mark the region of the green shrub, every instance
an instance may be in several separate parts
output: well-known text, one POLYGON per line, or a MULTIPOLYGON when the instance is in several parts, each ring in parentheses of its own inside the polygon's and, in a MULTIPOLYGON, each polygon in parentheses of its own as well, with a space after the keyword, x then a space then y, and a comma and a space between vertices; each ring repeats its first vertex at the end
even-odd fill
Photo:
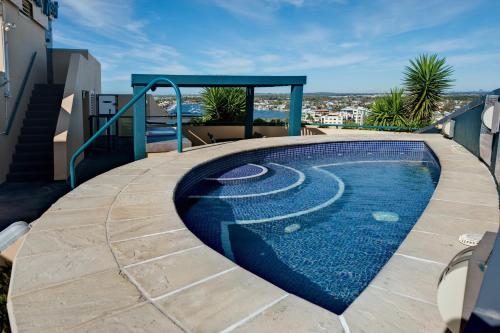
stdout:
POLYGON ((367 118, 366 125, 379 126, 388 126, 407 127, 408 121, 406 117, 405 101, 403 95, 403 89, 395 88, 390 90, 389 94, 377 98, 371 106, 371 111, 369 117, 367 118))
POLYGON ((221 87, 210 87, 204 89, 201 94, 203 107, 205 110, 205 114, 203 118, 204 122, 211 121, 232 121, 241 122, 245 120, 246 98, 246 94, 245 90, 241 88, 221 87))
POLYGON ((5 333, 10 332, 10 328, 7 311, 7 297, 9 285, 10 275, 10 267, 0 266, 0 332, 5 333))
POLYGON ((451 87, 453 81, 451 77, 453 70, 451 66, 446 65, 446 58, 439 58, 437 54, 430 55, 422 54, 414 60, 410 60, 410 65, 406 67, 404 74, 404 80, 405 90, 408 97, 408 107, 409 117, 415 125, 424 126, 430 124, 433 119, 433 114, 437 109, 438 102, 442 101, 444 92, 451 87))

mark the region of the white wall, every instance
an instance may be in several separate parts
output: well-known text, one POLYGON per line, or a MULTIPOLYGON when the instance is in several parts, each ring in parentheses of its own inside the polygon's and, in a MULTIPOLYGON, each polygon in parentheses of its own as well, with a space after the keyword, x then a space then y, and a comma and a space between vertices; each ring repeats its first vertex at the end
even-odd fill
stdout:
MULTIPOLYGON (((63 77, 65 86, 64 93, 54 139, 54 180, 64 180, 68 178, 69 174, 69 161, 72 155, 84 142, 85 137, 84 128, 85 124, 88 120, 87 116, 84 112, 83 108, 82 91, 93 92, 97 94, 101 92, 101 67, 99 62, 85 50, 53 49, 54 75, 55 82, 63 82, 63 77)), ((83 155, 81 155, 78 161, 81 161, 83 155)))
MULTIPOLYGON (((5 118, 6 110, 9 115, 13 112, 14 103, 33 52, 37 51, 37 56, 31 73, 19 106, 18 112, 9 135, 7 136, 0 134, 0 183, 4 181, 5 177, 8 172, 14 150, 22 124, 33 87, 35 83, 46 83, 46 62, 45 31, 42 23, 47 23, 47 17, 38 14, 39 8, 34 6, 34 15, 39 21, 33 20, 28 18, 19 12, 18 6, 20 1, 16 0, 16 5, 12 2, 3 0, 5 12, 2 15, 4 21, 16 24, 16 28, 10 31, 4 33, 9 45, 8 52, 11 86, 10 84, 11 98, 5 98, 3 88, 0 88, 0 132, 3 132, 6 123, 5 118), (7 109, 5 103, 7 100, 7 109)), ((3 53, 4 47, 3 42, 0 46, 0 53, 3 53)))

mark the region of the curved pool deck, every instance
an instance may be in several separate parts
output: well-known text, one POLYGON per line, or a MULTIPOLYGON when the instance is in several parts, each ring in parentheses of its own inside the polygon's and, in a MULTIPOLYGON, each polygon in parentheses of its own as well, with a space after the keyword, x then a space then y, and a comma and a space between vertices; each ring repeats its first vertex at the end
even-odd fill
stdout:
POLYGON ((445 327, 436 307, 436 288, 439 275, 452 256, 464 247, 458 241, 458 235, 469 232, 479 233, 498 230, 499 217, 498 196, 494 180, 484 165, 475 157, 458 144, 439 135, 425 135, 339 130, 337 135, 256 139, 194 148, 182 154, 172 153, 160 154, 117 168, 88 181, 56 202, 33 226, 26 238, 14 263, 8 301, 8 308, 14 332, 180 332, 444 332, 445 327), (238 266, 205 245, 186 228, 176 211, 173 200, 175 186, 185 173, 198 164, 232 153, 259 148, 294 144, 372 139, 377 140, 424 140, 437 155, 442 169, 439 183, 426 209, 397 251, 360 296, 339 316, 288 293, 238 266))

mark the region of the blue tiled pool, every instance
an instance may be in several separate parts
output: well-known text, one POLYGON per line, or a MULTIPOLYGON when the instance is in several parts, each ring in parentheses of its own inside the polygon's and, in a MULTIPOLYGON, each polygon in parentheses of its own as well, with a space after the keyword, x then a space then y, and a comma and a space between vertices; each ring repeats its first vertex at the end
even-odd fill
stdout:
POLYGON ((176 203, 182 217, 189 229, 208 245, 245 268, 287 291, 339 314, 359 295, 393 254, 424 210, 438 181, 440 168, 433 154, 423 142, 389 141, 364 141, 358 142, 342 142, 272 148, 236 154, 198 167, 183 178, 176 191, 176 203), (237 181, 226 181, 224 177, 237 181))

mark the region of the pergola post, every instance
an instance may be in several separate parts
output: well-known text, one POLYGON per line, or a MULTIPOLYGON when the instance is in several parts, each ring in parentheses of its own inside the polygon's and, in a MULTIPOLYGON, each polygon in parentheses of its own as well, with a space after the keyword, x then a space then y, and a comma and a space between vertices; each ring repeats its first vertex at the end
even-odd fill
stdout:
POLYGON ((291 85, 290 108, 288 129, 288 136, 299 136, 301 129, 301 115, 302 109, 303 89, 303 85, 291 85))
POLYGON ((253 128, 254 106, 254 87, 250 86, 246 87, 246 104, 245 125, 245 139, 249 139, 253 137, 253 128))
MULTIPOLYGON (((146 157, 146 113, 145 115, 146 106, 145 95, 142 95, 134 105, 133 122, 133 137, 134 155, 134 159, 137 160, 142 159, 146 157)), ((134 98, 145 86, 134 86, 133 88, 134 94, 134 98)))

